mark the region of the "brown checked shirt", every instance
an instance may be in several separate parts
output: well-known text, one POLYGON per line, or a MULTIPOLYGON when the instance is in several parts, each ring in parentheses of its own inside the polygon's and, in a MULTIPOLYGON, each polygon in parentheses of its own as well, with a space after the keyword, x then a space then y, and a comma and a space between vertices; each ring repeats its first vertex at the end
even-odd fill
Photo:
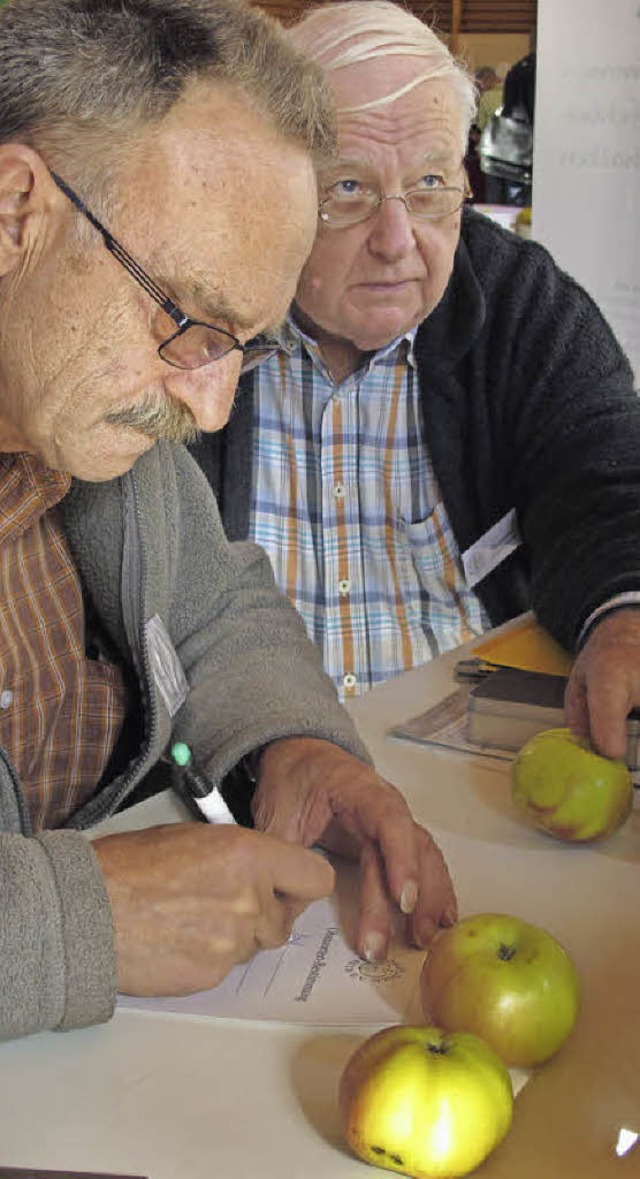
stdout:
POLYGON ((69 490, 70 477, 46 468, 37 458, 26 454, 1 454, 0 459, 0 745, 11 760, 23 787, 34 831, 60 826, 95 790, 117 740, 125 714, 125 686, 119 669, 111 663, 88 658, 85 652, 85 614, 79 578, 63 532, 57 506, 69 490))

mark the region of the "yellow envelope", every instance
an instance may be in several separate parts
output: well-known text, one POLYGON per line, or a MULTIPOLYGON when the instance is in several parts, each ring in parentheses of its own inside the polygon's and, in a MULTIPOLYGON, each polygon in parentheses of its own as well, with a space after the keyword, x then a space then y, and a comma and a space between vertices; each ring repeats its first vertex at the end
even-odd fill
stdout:
POLYGON ((523 620, 502 632, 480 640, 472 649, 474 655, 491 664, 524 670, 562 676, 569 675, 573 659, 540 625, 533 616, 526 616, 523 620))

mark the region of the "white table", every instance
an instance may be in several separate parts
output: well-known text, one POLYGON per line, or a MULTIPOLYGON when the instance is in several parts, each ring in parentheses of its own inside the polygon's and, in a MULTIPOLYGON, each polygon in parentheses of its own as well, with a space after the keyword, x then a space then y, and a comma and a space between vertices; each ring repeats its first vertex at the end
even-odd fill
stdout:
MULTIPOLYGON (((559 1056, 538 1072, 517 1097, 515 1119, 507 1140, 481 1170, 486 1179, 593 1179, 640 1174, 640 1146, 619 1160, 614 1150, 621 1126, 640 1131, 640 814, 636 810, 625 827, 600 846, 580 849, 560 844, 523 825, 509 801, 508 764, 387 739, 385 730, 442 698, 451 688, 452 654, 387 684, 353 703, 350 710, 382 773, 403 789, 417 816, 431 828, 445 851, 456 883, 462 912, 497 910, 513 913, 549 929, 569 948, 583 980, 584 1006, 576 1031, 559 1056)), ((154 1179, 353 1179, 377 1174, 343 1150, 336 1104, 336 1088, 341 1069, 364 1032, 214 1020, 121 1010, 107 1026, 64 1034, 47 1033, 0 1046, 0 1165, 139 1174, 154 1179)), ((181 817, 177 805, 164 799, 141 805, 138 823, 181 817)), ((131 811, 117 820, 130 826, 136 817, 131 811)))

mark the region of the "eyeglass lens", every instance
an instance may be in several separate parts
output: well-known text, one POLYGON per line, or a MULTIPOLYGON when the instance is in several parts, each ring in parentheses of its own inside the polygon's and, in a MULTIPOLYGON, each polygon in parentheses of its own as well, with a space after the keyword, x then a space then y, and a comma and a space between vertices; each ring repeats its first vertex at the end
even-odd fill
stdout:
POLYGON ((320 207, 320 217, 331 224, 347 224, 366 219, 384 200, 397 199, 402 200, 410 215, 435 220, 450 215, 460 208, 464 200, 465 190, 455 187, 437 189, 413 190, 406 193, 383 197, 373 191, 341 195, 331 194, 322 201, 320 207))
MULTIPOLYGON (((212 326, 192 322, 177 333, 175 332, 159 346, 159 353, 163 360, 176 367, 187 369, 194 369, 219 360, 237 347, 232 337, 212 326)), ((160 313, 166 323, 171 322, 164 313, 160 313)), ((167 334, 158 327, 158 335, 167 334)))

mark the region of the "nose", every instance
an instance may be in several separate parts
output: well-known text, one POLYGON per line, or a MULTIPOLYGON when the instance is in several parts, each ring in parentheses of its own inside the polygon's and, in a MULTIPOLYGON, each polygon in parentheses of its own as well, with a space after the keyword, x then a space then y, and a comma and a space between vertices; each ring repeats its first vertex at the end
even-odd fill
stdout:
POLYGON ((369 238, 369 246, 372 252, 386 261, 395 262, 404 256, 414 248, 414 236, 412 222, 403 197, 392 195, 384 197, 373 218, 369 238))
POLYGON ((200 368, 191 370, 184 370, 172 368, 163 374, 163 383, 166 390, 189 407, 194 416, 199 429, 206 432, 213 432, 222 428, 228 420, 237 387, 242 359, 242 355, 239 350, 234 350, 224 357, 200 368))

